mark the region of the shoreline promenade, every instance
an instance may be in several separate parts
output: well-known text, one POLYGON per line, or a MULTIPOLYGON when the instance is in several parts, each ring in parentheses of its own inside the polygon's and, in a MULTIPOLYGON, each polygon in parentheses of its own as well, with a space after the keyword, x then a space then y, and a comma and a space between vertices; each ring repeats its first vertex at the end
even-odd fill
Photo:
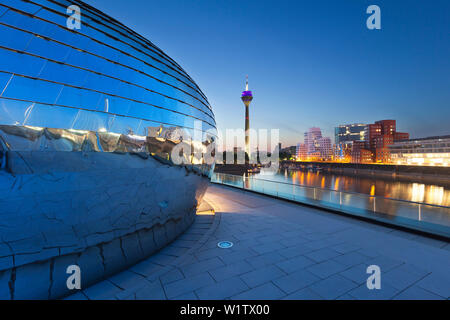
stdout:
POLYGON ((198 215, 193 225, 173 242, 152 256, 129 269, 68 297, 67 299, 175 299, 181 300, 213 299, 450 299, 450 275, 447 270, 450 263, 450 244, 445 242, 300 205, 224 186, 210 184, 204 199, 215 211, 215 215, 198 215), (365 284, 369 276, 366 272, 368 265, 378 265, 381 270, 381 289, 369 290, 365 284), (234 245, 227 249, 217 248, 218 241, 231 241, 234 245))

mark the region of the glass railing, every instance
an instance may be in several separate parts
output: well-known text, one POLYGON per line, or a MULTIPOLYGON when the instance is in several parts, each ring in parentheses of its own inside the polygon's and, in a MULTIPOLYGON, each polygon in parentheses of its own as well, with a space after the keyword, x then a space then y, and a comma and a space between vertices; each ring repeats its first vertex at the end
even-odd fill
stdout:
POLYGON ((231 186, 301 203, 334 210, 353 215, 367 218, 420 231, 450 238, 450 207, 390 198, 365 194, 287 183, 258 178, 251 176, 247 177, 220 173, 212 173, 211 182, 231 186))

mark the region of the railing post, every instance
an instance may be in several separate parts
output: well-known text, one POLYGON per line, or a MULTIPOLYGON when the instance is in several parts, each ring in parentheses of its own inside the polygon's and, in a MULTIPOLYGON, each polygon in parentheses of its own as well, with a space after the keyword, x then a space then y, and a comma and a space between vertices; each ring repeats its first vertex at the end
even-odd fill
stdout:
POLYGON ((418 209, 419 217, 418 218, 420 222, 421 220, 421 203, 418 204, 419 208, 418 209))
POLYGON ((313 199, 316 200, 316 189, 314 186, 313 191, 313 199))
POLYGON ((339 191, 340 199, 340 209, 342 206, 342 193, 343 192, 339 191))
POLYGON ((374 195, 373 200, 374 200, 373 205, 373 211, 376 212, 376 198, 374 195))

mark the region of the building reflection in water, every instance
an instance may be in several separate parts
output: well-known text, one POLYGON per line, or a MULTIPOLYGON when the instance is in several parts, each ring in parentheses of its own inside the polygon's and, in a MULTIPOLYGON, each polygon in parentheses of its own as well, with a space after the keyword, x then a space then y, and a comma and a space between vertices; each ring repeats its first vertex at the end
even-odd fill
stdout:
POLYGON ((450 189, 443 186, 419 183, 391 180, 381 178, 375 179, 360 177, 340 175, 319 172, 301 171, 292 171, 284 170, 274 176, 260 176, 256 175, 255 178, 268 179, 276 181, 288 182, 293 184, 310 186, 335 190, 342 191, 362 193, 374 196, 380 196, 390 198, 399 199, 417 202, 422 202, 445 206, 450 206, 450 189))

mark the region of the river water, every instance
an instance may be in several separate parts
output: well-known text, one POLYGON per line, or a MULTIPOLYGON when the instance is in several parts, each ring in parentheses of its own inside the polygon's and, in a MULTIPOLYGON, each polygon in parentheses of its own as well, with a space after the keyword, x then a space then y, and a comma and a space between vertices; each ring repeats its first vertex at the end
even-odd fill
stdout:
POLYGON ((450 206, 450 189, 446 186, 435 184, 416 183, 379 178, 374 179, 363 177, 342 175, 325 172, 295 171, 284 169, 274 175, 260 174, 252 175, 257 179, 262 179, 301 185, 330 189, 339 191, 354 192, 391 198, 433 204, 443 206, 450 206))
POLYGON ((376 178, 335 174, 327 172, 315 172, 283 169, 275 174, 253 174, 248 177, 218 173, 212 175, 212 182, 222 184, 229 185, 293 201, 329 209, 336 210, 350 214, 439 235, 450 238, 450 190, 448 185, 432 184, 405 181, 383 178, 376 178))

